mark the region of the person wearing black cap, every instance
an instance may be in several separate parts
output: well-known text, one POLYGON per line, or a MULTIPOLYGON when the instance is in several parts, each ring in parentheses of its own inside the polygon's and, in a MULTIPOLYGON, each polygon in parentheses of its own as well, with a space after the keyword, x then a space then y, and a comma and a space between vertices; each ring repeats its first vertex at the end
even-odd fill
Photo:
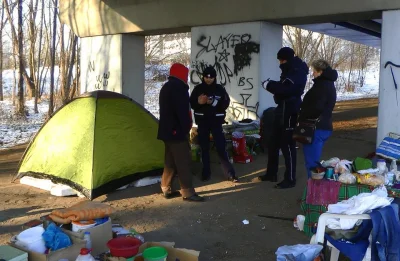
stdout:
POLYGON ((225 120, 226 110, 230 103, 230 99, 224 87, 216 83, 216 72, 214 68, 210 66, 203 71, 203 79, 202 83, 194 87, 190 97, 190 101, 191 107, 194 111, 195 120, 198 127, 198 140, 201 148, 203 169, 202 172, 202 181, 207 181, 211 178, 210 157, 209 151, 210 149, 210 133, 212 134, 215 146, 225 175, 230 180, 234 182, 238 181, 236 177, 234 168, 230 162, 225 148, 226 142, 222 126, 225 120))
POLYGON ((277 54, 277 58, 280 64, 281 74, 280 81, 275 81, 269 80, 265 89, 274 95, 274 100, 277 105, 275 109, 275 114, 273 128, 271 138, 268 144, 268 164, 266 174, 258 178, 262 181, 266 181, 277 182, 277 178, 279 162, 279 150, 281 150, 285 159, 285 164, 286 168, 283 181, 274 187, 282 189, 289 188, 296 186, 296 166, 297 160, 296 144, 292 137, 294 129, 297 123, 298 114, 302 100, 301 99, 307 81, 308 67, 306 63, 296 56, 294 50, 288 47, 282 47, 277 54))

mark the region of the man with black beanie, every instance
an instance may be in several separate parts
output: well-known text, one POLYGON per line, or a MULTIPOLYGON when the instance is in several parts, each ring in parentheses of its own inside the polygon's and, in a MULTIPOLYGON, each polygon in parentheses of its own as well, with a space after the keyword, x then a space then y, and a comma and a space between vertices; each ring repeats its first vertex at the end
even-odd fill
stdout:
POLYGON ((297 123, 297 118, 301 103, 301 97, 304 91, 307 80, 308 70, 308 65, 295 55, 294 50, 288 47, 282 47, 277 54, 277 58, 280 64, 281 74, 280 81, 269 80, 265 89, 274 95, 274 100, 277 105, 275 109, 275 114, 273 128, 271 138, 268 143, 268 162, 267 171, 265 175, 258 177, 262 181, 266 181, 277 182, 277 178, 279 162, 279 150, 281 150, 285 159, 285 164, 286 168, 283 181, 275 186, 275 188, 283 189, 295 187, 296 183, 296 160, 297 154, 295 141, 292 139, 293 131, 297 123))
POLYGON ((190 101, 191 107, 194 111, 195 120, 198 126, 198 140, 201 148, 203 169, 202 172, 202 181, 207 181, 211 178, 210 157, 209 153, 210 147, 210 133, 212 134, 214 143, 225 175, 227 178, 233 182, 237 182, 235 171, 232 165, 229 161, 227 153, 225 148, 226 142, 222 126, 225 120, 226 110, 229 107, 230 99, 224 87, 216 82, 216 72, 214 68, 210 66, 203 71, 203 79, 202 83, 194 87, 190 97, 190 101))

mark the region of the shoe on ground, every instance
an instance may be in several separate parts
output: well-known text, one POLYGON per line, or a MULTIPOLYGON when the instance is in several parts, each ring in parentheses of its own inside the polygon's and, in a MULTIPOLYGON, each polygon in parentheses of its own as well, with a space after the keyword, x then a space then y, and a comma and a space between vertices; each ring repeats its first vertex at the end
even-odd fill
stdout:
POLYGON ((211 176, 210 175, 206 176, 203 175, 201 179, 203 182, 206 182, 210 180, 211 178, 211 176))
POLYGON ((276 185, 275 186, 276 189, 287 189, 292 188, 296 186, 296 182, 294 181, 287 181, 285 180, 276 185))
POLYGON ((182 196, 180 192, 179 191, 175 191, 173 192, 164 192, 163 195, 166 199, 170 199, 180 197, 182 196))
POLYGON ((196 194, 195 194, 190 197, 184 197, 183 200, 193 202, 203 202, 205 199, 202 197, 196 194))
POLYGON ((277 182, 277 176, 275 175, 262 175, 264 176, 260 176, 258 177, 259 181, 264 181, 277 182))
POLYGON ((227 179, 230 181, 234 183, 240 182, 239 181, 239 179, 235 176, 231 176, 227 179))

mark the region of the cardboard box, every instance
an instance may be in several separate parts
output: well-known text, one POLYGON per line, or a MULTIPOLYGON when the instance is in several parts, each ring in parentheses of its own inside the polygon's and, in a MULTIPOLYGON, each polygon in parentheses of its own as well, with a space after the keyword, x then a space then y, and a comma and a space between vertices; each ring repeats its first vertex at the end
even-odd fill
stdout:
POLYGON ((68 230, 62 229, 65 231, 67 231, 76 237, 83 239, 84 237, 84 232, 86 231, 91 232, 90 233, 92 244, 92 253, 91 251, 92 256, 96 256, 103 253, 108 251, 107 242, 113 238, 112 231, 112 222, 110 217, 108 221, 100 225, 87 229, 85 231, 77 232, 73 232, 68 230))
POLYGON ((142 253, 146 248, 157 246, 162 247, 166 249, 168 253, 167 261, 198 261, 199 256, 200 252, 192 250, 184 249, 174 248, 175 243, 167 242, 147 242, 140 246, 139 253, 142 253))
POLYGON ((79 256, 81 248, 84 248, 86 244, 86 241, 76 237, 70 233, 66 232, 70 237, 73 244, 72 246, 65 248, 52 252, 51 251, 48 255, 42 254, 35 252, 27 251, 11 242, 10 245, 15 248, 19 249, 28 253, 28 261, 58 261, 61 259, 67 259, 71 261, 75 261, 78 256, 79 256))

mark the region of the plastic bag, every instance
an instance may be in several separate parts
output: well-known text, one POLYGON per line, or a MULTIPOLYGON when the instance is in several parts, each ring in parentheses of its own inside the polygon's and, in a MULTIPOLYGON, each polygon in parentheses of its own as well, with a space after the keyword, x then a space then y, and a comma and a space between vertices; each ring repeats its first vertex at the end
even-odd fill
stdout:
POLYGON ((340 160, 340 161, 335 167, 335 173, 339 173, 342 174, 347 173, 351 173, 352 166, 351 168, 351 166, 352 162, 347 160, 340 160))
POLYGON ((339 182, 346 184, 355 184, 356 182, 356 177, 353 175, 349 173, 344 173, 339 176, 339 182))
POLYGON ((383 176, 379 175, 370 174, 367 174, 363 175, 359 175, 359 183, 362 184, 366 185, 375 186, 384 185, 385 183, 385 179, 383 176))
POLYGON ((312 261, 317 257, 318 257, 323 248, 323 246, 322 245, 310 244, 305 245, 297 244, 299 245, 288 246, 284 245, 286 246, 279 247, 276 253, 277 257, 277 261, 312 261))
POLYGON ((51 249, 52 251, 56 251, 56 250, 71 246, 72 244, 71 240, 68 235, 63 232, 62 231, 62 230, 53 223, 50 223, 46 230, 42 235, 43 238, 45 242, 47 248, 51 249))
POLYGON ((327 167, 336 167, 336 166, 340 161, 340 159, 336 157, 334 158, 332 158, 326 161, 322 161, 321 164, 322 166, 326 168, 327 167))

